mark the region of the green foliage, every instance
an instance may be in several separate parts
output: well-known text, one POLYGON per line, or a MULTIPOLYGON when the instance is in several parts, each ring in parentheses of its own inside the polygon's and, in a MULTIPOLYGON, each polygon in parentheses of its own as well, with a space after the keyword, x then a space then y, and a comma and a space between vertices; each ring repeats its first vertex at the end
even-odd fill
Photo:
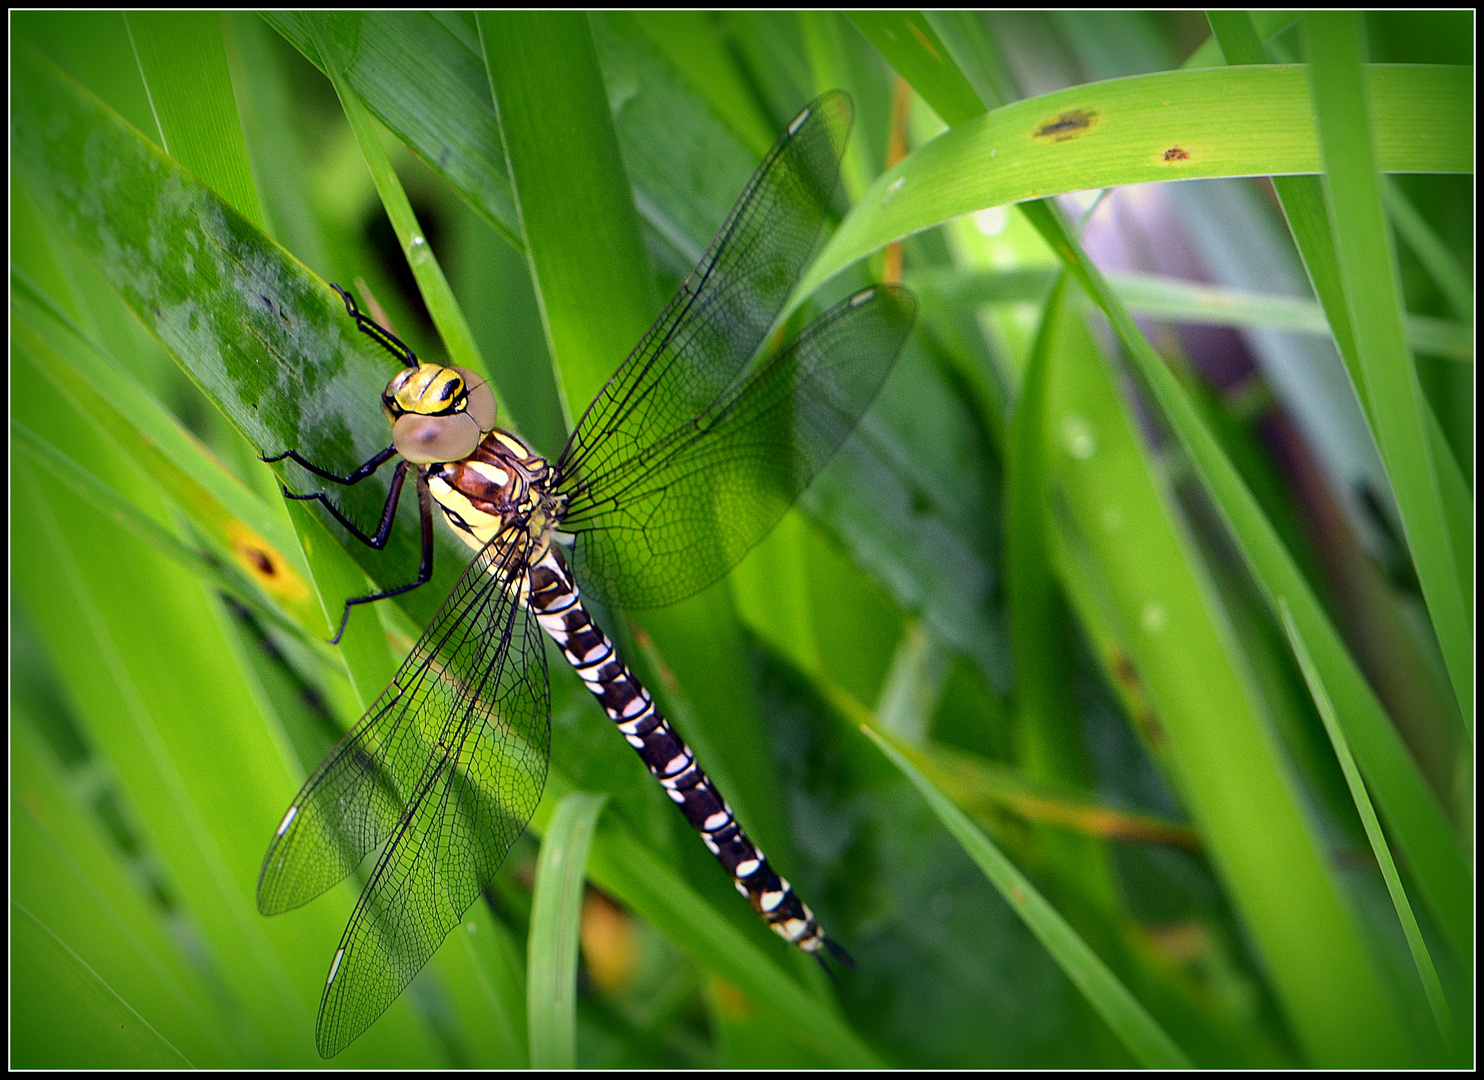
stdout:
MULTIPOLYGON (((466 549, 440 534, 432 585, 356 614, 340 648, 326 646, 345 597, 407 581, 418 558, 414 512, 405 506, 385 552, 367 551, 324 515, 279 496, 280 473, 255 460, 288 447, 346 471, 384 445, 387 359, 355 332, 328 280, 354 290, 421 353, 487 370, 509 421, 549 454, 713 236, 770 139, 817 93, 843 85, 857 102, 837 225, 796 301, 827 300, 897 271, 921 300, 920 322, 879 400, 799 505, 726 581, 680 606, 607 619, 608 628, 760 844, 858 963, 835 983, 763 927, 564 664, 551 665, 553 768, 529 835, 408 992, 338 1059, 344 1067, 697 1066, 763 1067, 1468 1066, 1472 1032, 1472 386, 1472 162, 1471 13, 1291 17, 935 14, 341 14, 18 13, 12 20, 12 1064, 33 1067, 313 1067, 314 1018, 326 971, 363 876, 295 912, 265 920, 252 899, 263 851, 301 780, 375 696, 463 568, 466 549), (1096 205, 1048 198, 1097 186, 1118 188, 1096 205)), ((368 481, 341 504, 366 523, 386 493, 368 481)))

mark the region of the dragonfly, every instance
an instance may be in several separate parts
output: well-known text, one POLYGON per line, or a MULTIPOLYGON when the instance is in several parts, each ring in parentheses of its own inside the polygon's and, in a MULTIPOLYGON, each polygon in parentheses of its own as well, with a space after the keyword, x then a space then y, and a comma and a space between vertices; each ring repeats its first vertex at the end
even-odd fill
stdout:
POLYGON ((401 595, 432 578, 435 511, 476 554, 384 692, 309 777, 274 833, 256 889, 259 911, 268 916, 300 907, 352 874, 370 852, 380 851, 330 965, 315 1031, 319 1053, 331 1058, 361 1034, 395 1000, 485 889, 532 817, 544 786, 550 750, 549 691, 543 633, 549 637, 768 927, 804 952, 850 965, 850 959, 746 833, 721 794, 588 611, 583 593, 616 607, 642 609, 678 602, 720 579, 766 534, 840 446, 877 395, 914 322, 915 301, 892 284, 866 288, 829 309, 776 350, 765 347, 822 231, 853 119, 850 98, 837 90, 814 100, 791 122, 757 168, 709 249, 649 330, 587 409, 554 462, 500 426, 488 383, 470 370, 426 363, 336 287, 355 326, 403 364, 380 399, 392 431, 390 445, 344 476, 288 450, 264 461, 290 461, 334 484, 354 486, 396 458, 378 529, 365 533, 323 490, 286 496, 320 502, 357 540, 379 549, 387 543, 406 481, 414 481, 422 532, 421 562, 414 581, 345 601, 337 642, 355 606, 401 595))

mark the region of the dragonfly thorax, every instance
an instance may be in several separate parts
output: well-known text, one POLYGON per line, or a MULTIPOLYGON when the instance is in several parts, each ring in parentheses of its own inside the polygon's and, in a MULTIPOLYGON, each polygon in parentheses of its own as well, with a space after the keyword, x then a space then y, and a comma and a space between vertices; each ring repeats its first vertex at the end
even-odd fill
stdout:
POLYGON ((382 406, 393 427, 393 442, 398 452, 409 461, 420 465, 459 460, 472 454, 482 438, 494 428, 497 412, 493 394, 484 379, 468 369, 424 363, 402 369, 390 382, 382 396, 382 406))
POLYGON ((550 490, 555 476, 552 466, 519 438, 498 428, 488 433, 464 459, 434 465, 428 472, 429 489, 458 537, 477 551, 499 535, 508 533, 512 539, 524 534, 536 541, 536 551, 544 551, 553 527, 560 521, 563 501, 550 490))

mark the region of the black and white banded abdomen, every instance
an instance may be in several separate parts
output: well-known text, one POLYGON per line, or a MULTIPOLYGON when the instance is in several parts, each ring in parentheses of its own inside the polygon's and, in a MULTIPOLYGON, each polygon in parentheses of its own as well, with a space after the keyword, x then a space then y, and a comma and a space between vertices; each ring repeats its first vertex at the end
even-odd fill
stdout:
POLYGON ((583 606, 576 585, 554 546, 530 570, 529 603, 543 629, 552 637, 608 715, 681 811, 754 909, 780 936, 812 955, 829 943, 811 912, 746 835, 716 787, 696 762, 693 753, 656 707, 650 695, 617 654, 609 638, 593 622, 583 606))

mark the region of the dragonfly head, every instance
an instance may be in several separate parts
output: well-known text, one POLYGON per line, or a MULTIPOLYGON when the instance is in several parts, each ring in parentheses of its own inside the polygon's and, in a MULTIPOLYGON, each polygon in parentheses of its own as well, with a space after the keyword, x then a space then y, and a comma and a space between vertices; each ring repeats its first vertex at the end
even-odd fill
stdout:
POLYGON ((382 397, 383 409, 393 426, 393 443, 402 456, 416 465, 461 460, 473 453, 485 434, 494 429, 497 411, 493 393, 484 379, 468 369, 421 363, 398 372, 389 383, 382 397))

